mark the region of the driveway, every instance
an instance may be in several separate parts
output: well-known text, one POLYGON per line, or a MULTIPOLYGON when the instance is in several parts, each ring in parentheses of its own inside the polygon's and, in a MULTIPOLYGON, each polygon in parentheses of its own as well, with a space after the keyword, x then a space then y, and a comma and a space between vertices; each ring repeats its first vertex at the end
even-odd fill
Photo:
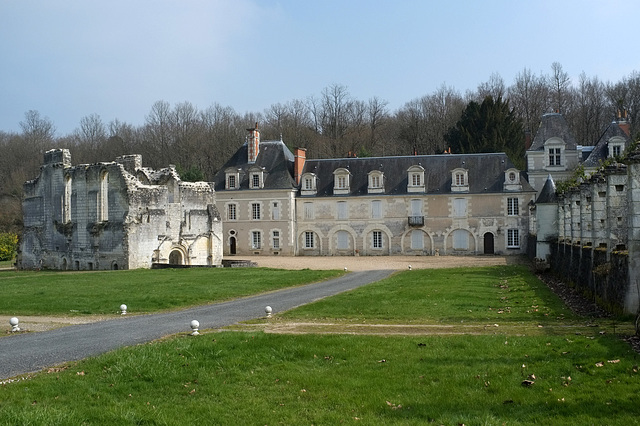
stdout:
POLYGON ((354 271, 339 278, 299 287, 285 289, 264 294, 168 313, 123 317, 109 320, 71 326, 38 333, 20 333, 7 337, 0 338, 0 380, 40 370, 44 368, 101 354, 120 347, 148 342, 172 334, 191 331, 189 325, 192 319, 199 320, 201 329, 218 328, 265 316, 265 306, 271 306, 274 312, 284 311, 373 282, 380 280, 390 275, 393 271, 389 269, 376 269, 368 271, 354 271))

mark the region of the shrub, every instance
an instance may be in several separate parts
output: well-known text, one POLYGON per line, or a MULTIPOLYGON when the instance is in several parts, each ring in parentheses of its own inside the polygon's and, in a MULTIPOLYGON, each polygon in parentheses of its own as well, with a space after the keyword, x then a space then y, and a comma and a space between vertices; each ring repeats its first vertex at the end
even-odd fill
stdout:
POLYGON ((0 261, 12 260, 15 256, 17 251, 18 242, 18 238, 17 234, 11 233, 0 233, 0 261))

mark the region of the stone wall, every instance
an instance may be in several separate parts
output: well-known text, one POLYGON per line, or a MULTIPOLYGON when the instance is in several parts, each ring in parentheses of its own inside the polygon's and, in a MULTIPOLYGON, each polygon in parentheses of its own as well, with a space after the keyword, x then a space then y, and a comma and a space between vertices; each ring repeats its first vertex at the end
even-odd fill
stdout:
POLYGON ((222 225, 215 203, 215 193, 211 185, 204 182, 190 183, 182 182, 173 166, 157 171, 141 167, 141 156, 118 157, 117 161, 72 166, 69 150, 50 150, 45 155, 45 160, 38 178, 25 183, 23 204, 24 228, 17 265, 23 269, 83 270, 149 268, 153 262, 187 265, 220 265, 222 258, 222 225))
MULTIPOLYGON (((635 231, 640 225, 640 202, 635 201, 640 198, 640 169, 635 162, 628 167, 624 164, 615 163, 594 174, 591 178, 572 188, 559 196, 557 216, 553 222, 557 224, 557 239, 551 245, 548 259, 551 269, 562 278, 575 284, 583 293, 592 297, 611 312, 636 315, 639 305, 637 284, 640 280, 639 273, 634 256, 640 255, 640 232, 635 231)), ((538 229, 541 225, 541 218, 537 217, 538 229)), ((545 224, 549 223, 550 218, 545 218, 545 224)), ((640 162, 640 153, 637 157, 640 162)))

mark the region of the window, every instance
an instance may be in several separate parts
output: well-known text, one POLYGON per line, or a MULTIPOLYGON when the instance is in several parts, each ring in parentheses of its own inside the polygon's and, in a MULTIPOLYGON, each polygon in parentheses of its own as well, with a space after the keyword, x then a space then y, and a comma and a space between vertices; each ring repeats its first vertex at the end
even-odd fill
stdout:
POLYGON ((509 172, 508 176, 508 180, 513 183, 514 182, 516 181, 516 173, 512 171, 513 172, 509 172))
POLYGON ((259 231, 252 231, 252 249, 261 249, 262 244, 261 243, 262 238, 261 237, 261 232, 259 231))
POLYGON ((453 216, 456 217, 466 217, 467 215, 467 200, 463 198, 457 198, 453 200, 453 216))
POLYGON ((372 218, 374 219, 378 219, 382 218, 382 202, 379 200, 373 200, 371 203, 371 210, 372 218))
POLYGON ((340 220, 344 220, 348 219, 348 215, 347 202, 343 201, 339 201, 338 203, 337 201, 337 219, 340 220))
POLYGON ((517 229, 508 229, 507 234, 507 247, 510 248, 519 248, 520 246, 519 234, 519 230, 517 229))
POLYGON ((280 220, 280 206, 278 202, 273 202, 272 205, 272 220, 280 220))
POLYGON ((461 192, 468 191, 469 187, 468 170, 461 168, 457 168, 452 171, 452 179, 451 190, 454 192, 461 192))
POLYGON ((372 241, 372 247, 375 249, 379 249, 383 248, 383 246, 382 231, 373 231, 372 236, 373 240, 372 241))
POLYGON ((414 165, 408 168, 408 183, 407 192, 424 192, 425 190, 424 168, 420 165, 414 165))
POLYGON ((455 230, 453 233, 453 248, 456 250, 467 250, 469 246, 469 241, 468 232, 464 230, 455 230))
POLYGON ((515 216, 519 215, 519 211, 518 198, 508 198, 507 201, 507 215, 510 216, 515 216))
POLYGON ((272 241, 273 249, 280 249, 280 232, 275 230, 273 231, 272 232, 272 241))
POLYGON ((420 250, 424 248, 424 234, 423 232, 418 230, 414 230, 411 234, 411 249, 415 249, 420 250))
POLYGON ((236 187, 236 176, 234 175, 228 175, 227 178, 227 189, 235 189, 236 187))
POLYGON ((368 173, 368 193, 384 193, 384 175, 380 170, 375 170, 368 173))
POLYGON ((71 203, 72 183, 72 179, 70 176, 66 176, 65 181, 64 195, 63 204, 63 222, 67 223, 71 222, 71 203))
POLYGON ((109 181, 108 172, 105 171, 101 173, 100 182, 100 187, 98 199, 98 221, 103 222, 108 221, 108 183, 109 181))
POLYGON ((303 208, 304 215, 304 219, 309 220, 315 219, 314 218, 314 207, 313 203, 309 202, 305 202, 307 203, 304 203, 304 210, 303 208))
POLYGON ((338 231, 337 234, 337 249, 343 250, 348 249, 349 235, 347 231, 338 231))
POLYGON ((227 210, 227 220, 233 221, 237 220, 237 208, 236 204, 229 204, 227 210))
POLYGON ((549 157, 549 166, 561 166, 561 148, 550 148, 548 149, 549 157))
POLYGON ((334 194, 344 195, 349 193, 350 187, 350 173, 348 169, 344 168, 339 168, 334 171, 334 194))
POLYGON ((261 218, 261 207, 260 203, 253 203, 251 204, 252 212, 252 219, 255 220, 260 220, 261 218))
POLYGON ((612 148, 612 156, 617 157, 619 157, 621 154, 621 146, 617 145, 614 145, 612 148))
POLYGON ((422 216, 422 207, 423 203, 422 200, 418 199, 413 199, 410 201, 411 211, 411 216, 422 216))
POLYGON ((309 249, 314 248, 314 232, 310 231, 305 231, 305 248, 309 249))
POLYGON ((308 190, 313 190, 313 178, 311 177, 305 177, 305 178, 303 181, 303 189, 308 190))
POLYGON ((346 189, 347 186, 346 181, 346 177, 344 176, 338 176, 336 188, 337 186, 337 189, 346 189))
POLYGON ((260 188, 260 175, 258 174, 252 174, 252 188, 260 188))

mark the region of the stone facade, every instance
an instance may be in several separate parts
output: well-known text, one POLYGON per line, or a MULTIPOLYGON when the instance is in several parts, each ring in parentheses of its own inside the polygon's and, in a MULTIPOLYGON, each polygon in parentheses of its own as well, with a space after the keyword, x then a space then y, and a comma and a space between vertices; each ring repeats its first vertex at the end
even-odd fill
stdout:
POLYGON ((119 157, 113 162, 72 166, 70 153, 65 148, 46 152, 40 174, 36 179, 25 183, 23 204, 24 228, 17 265, 23 269, 90 270, 151 268, 153 263, 167 263, 179 265, 220 265, 222 260, 222 222, 215 203, 215 193, 212 186, 205 182, 182 182, 173 166, 157 171, 142 167, 141 155, 119 157))

